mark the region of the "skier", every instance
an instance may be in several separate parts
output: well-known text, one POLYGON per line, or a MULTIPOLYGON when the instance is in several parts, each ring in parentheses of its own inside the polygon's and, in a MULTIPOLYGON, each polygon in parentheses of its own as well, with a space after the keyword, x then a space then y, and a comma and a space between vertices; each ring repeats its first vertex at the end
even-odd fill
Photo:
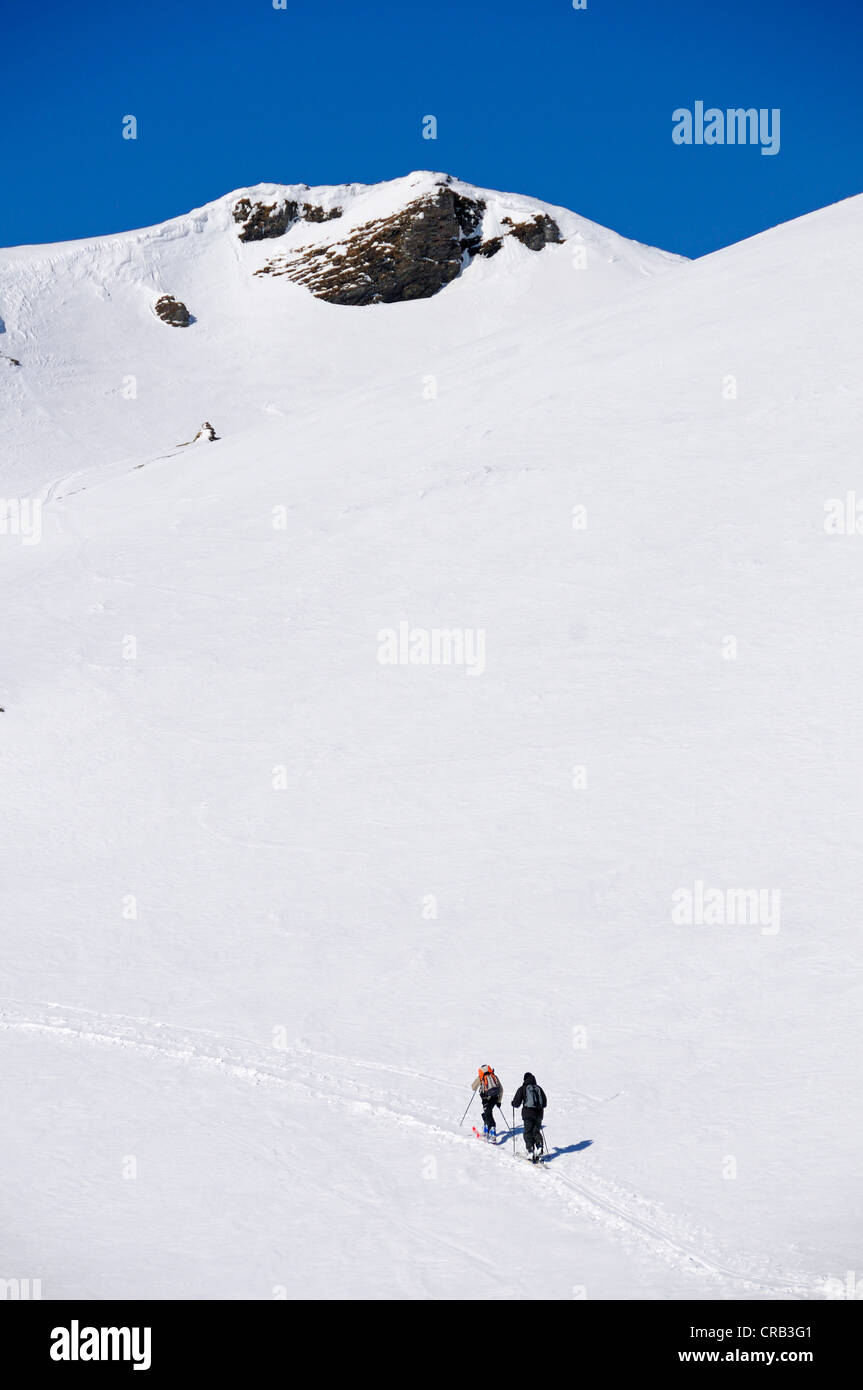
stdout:
POLYGON ((490 1066, 484 1065, 479 1067, 477 1076, 472 1083, 471 1088, 475 1093, 479 1089, 482 1106, 482 1113, 484 1133, 491 1142, 496 1142, 496 1126, 494 1113, 495 1107, 499 1105, 503 1095, 503 1086, 490 1066))
POLYGON ((542 1132, 544 1111, 547 1106, 547 1096, 532 1073, 526 1071, 523 1082, 512 1100, 513 1110, 522 1107, 524 1142, 532 1162, 537 1163, 541 1158, 544 1146, 542 1132))

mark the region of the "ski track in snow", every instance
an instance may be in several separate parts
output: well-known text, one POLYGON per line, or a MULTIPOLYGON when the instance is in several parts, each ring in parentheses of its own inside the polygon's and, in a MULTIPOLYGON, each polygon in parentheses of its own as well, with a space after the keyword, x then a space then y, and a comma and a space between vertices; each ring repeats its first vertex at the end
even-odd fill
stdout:
MULTIPOLYGON (((382 1063, 316 1051, 296 1044, 280 1051, 249 1039, 122 1014, 107 1014, 57 1004, 26 1005, 8 1000, 0 1003, 0 1030, 45 1034, 67 1042, 132 1049, 141 1055, 217 1071, 248 1084, 288 1087, 315 1101, 346 1108, 359 1115, 424 1131, 439 1141, 463 1146, 478 1161, 500 1162, 503 1156, 475 1144, 473 1132, 447 1128, 447 1116, 430 1105, 426 1107, 441 1123, 423 1121, 397 1107, 405 1102, 397 1092, 372 1086, 344 1073, 345 1066, 392 1076, 427 1081, 461 1091, 456 1082, 382 1063), (325 1069, 332 1063, 339 1063, 339 1073, 325 1069)), ((812 1277, 757 1277, 703 1252, 694 1245, 697 1232, 671 1229, 668 1216, 655 1220, 650 1202, 594 1175, 587 1183, 545 1166, 539 1194, 543 1200, 558 1200, 571 1210, 589 1218, 618 1239, 634 1239, 651 1254, 692 1275, 728 1281, 737 1288, 733 1292, 802 1299, 822 1296, 823 1281, 812 1277), (635 1208, 652 1211, 649 1218, 635 1208)), ((506 1165, 506 1172, 517 1180, 537 1182, 537 1177, 520 1164, 506 1165)), ((597 1105, 607 1102, 580 1094, 597 1105)))

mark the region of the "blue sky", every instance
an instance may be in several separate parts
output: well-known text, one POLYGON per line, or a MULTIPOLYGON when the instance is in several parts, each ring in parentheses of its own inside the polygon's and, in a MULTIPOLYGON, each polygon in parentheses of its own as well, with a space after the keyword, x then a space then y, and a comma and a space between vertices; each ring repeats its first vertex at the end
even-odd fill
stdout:
POLYGON ((628 236, 684 254, 699 255, 863 189, 861 161, 863 20, 858 0, 722 0, 694 5, 657 0, 589 0, 586 11, 574 11, 571 0, 364 0, 289 0, 281 11, 268 0, 211 0, 193 5, 154 0, 138 6, 91 0, 46 3, 5 9, 0 60, 4 115, 0 162, 0 245, 50 241, 108 233, 156 223, 240 187, 261 181, 321 183, 370 182, 425 168, 446 171, 480 185, 533 195, 573 209, 628 236), (773 158, 750 146, 679 147, 671 141, 672 111, 700 100, 713 107, 781 108, 781 150, 773 158), (422 140, 422 117, 432 113, 439 120, 437 141, 422 140), (121 119, 131 113, 138 121, 138 140, 121 139, 121 119))

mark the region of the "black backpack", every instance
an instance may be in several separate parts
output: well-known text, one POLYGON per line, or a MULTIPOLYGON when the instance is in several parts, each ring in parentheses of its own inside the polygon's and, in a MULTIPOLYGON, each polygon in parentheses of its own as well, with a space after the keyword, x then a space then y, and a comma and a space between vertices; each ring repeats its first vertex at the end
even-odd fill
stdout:
POLYGON ((524 1106, 528 1108, 540 1110, 544 1109, 543 1102, 542 1091, 536 1083, 529 1083, 525 1085, 524 1102, 524 1106))

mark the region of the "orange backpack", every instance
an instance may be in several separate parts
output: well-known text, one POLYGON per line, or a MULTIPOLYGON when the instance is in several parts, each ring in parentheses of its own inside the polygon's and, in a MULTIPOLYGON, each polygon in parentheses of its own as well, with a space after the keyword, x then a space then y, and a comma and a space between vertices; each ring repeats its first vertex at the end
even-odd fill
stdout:
POLYGON ((481 1089, 484 1094, 488 1094, 490 1092, 503 1090, 499 1080, 491 1067, 486 1066, 485 1068, 480 1068, 481 1085, 481 1089))

